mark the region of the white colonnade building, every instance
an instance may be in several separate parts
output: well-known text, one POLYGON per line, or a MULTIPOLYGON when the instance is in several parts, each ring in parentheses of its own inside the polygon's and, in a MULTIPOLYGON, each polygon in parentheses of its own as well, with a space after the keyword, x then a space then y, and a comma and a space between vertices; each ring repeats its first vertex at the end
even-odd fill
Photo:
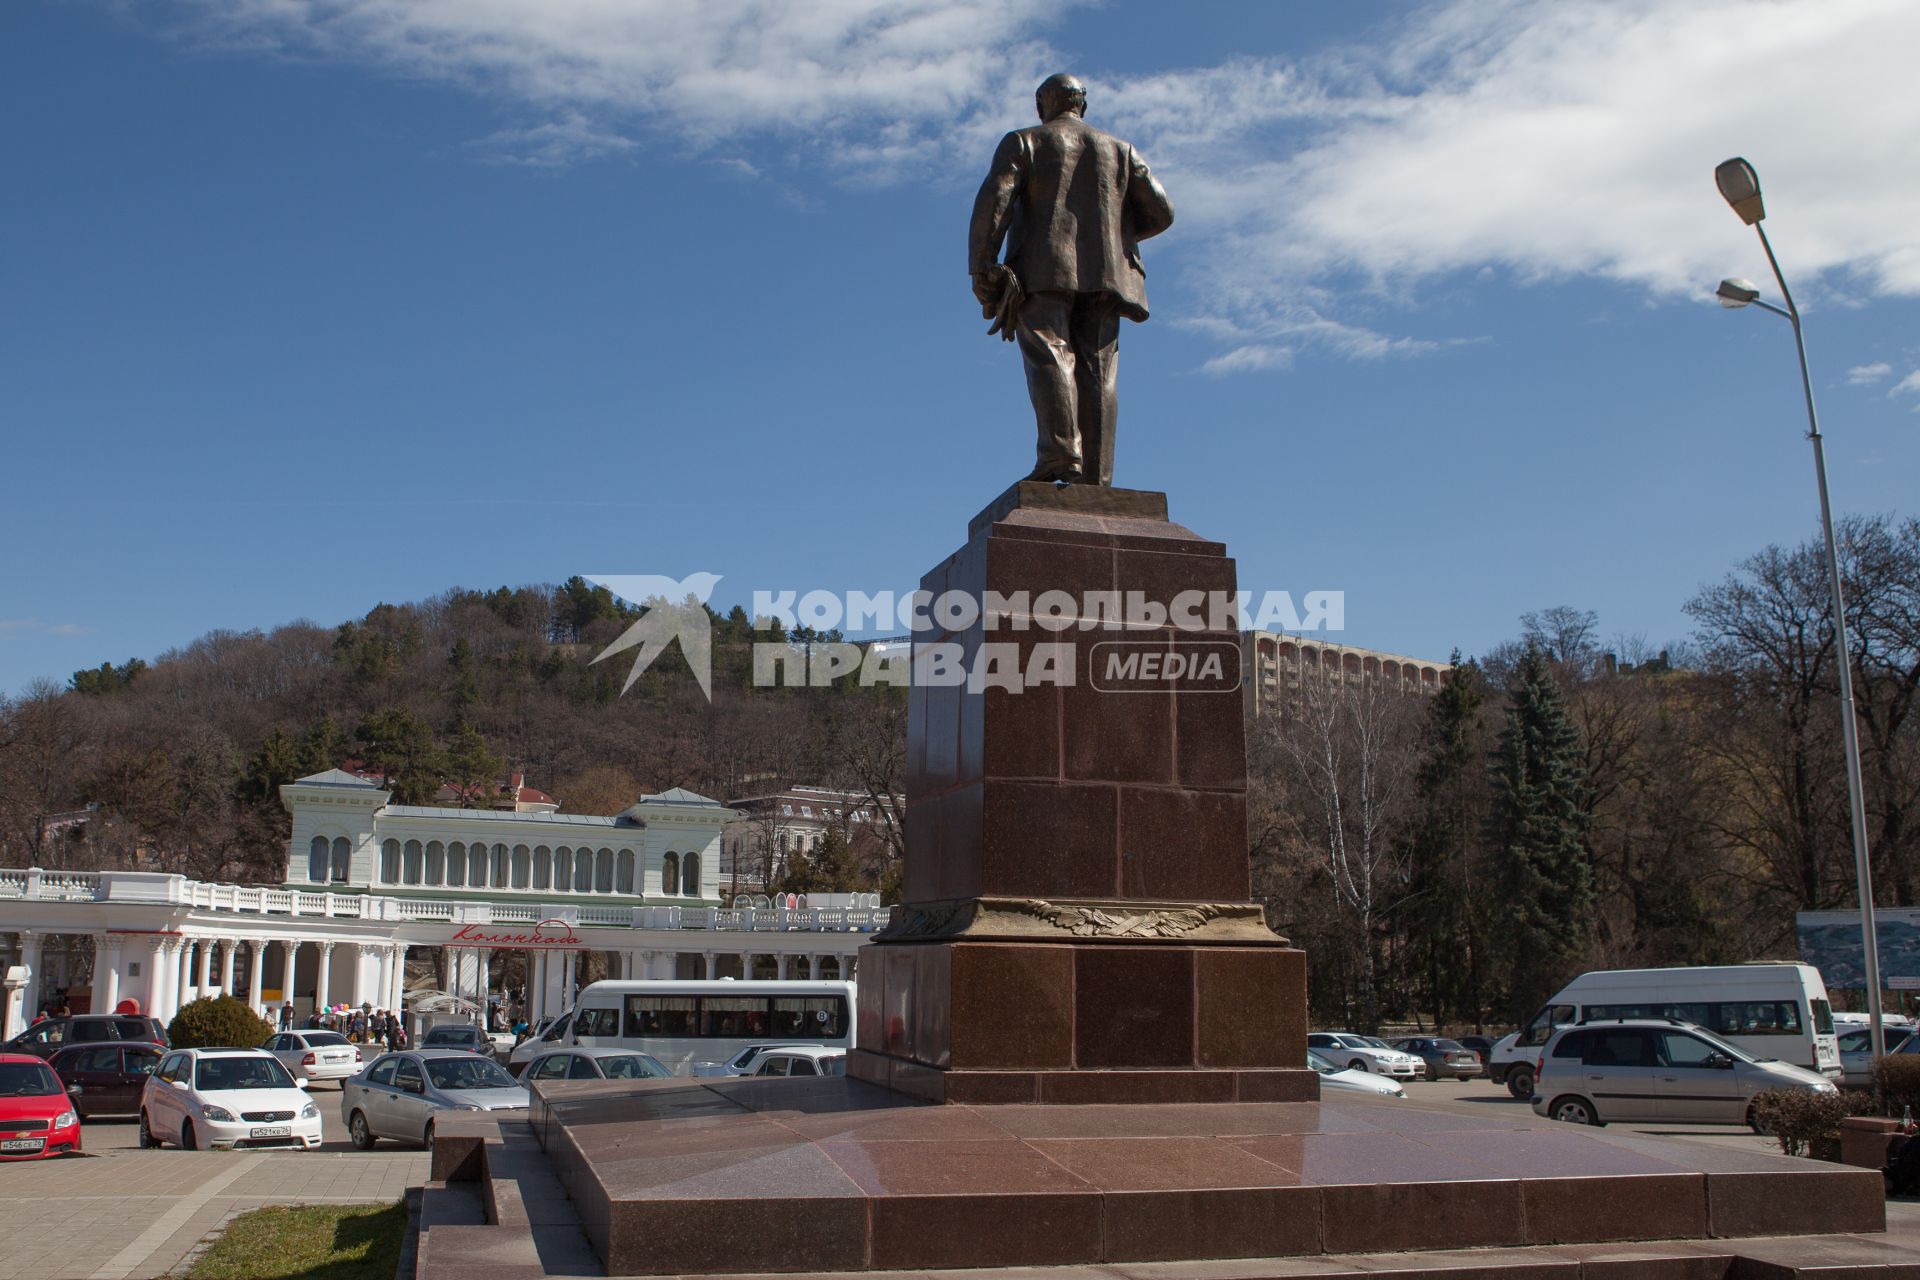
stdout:
POLYGON ((485 1004, 499 960, 518 954, 525 980, 525 1014, 534 1020, 570 1005, 585 953, 601 952, 606 973, 616 977, 855 977, 858 949, 888 915, 871 896, 799 907, 726 908, 716 892, 721 830, 734 813, 719 802, 679 789, 644 797, 615 817, 395 805, 388 790, 355 774, 331 769, 280 788, 293 825, 282 887, 219 885, 153 872, 0 869, 0 968, 19 966, 26 984, 8 1008, 30 1019, 64 975, 48 963, 55 952, 70 960, 76 936, 91 940, 93 977, 84 1004, 99 1013, 130 999, 165 1021, 191 999, 223 992, 242 996, 265 1016, 292 1002, 298 1015, 337 1003, 397 1010, 407 999, 407 962, 437 948, 446 991, 485 1004))

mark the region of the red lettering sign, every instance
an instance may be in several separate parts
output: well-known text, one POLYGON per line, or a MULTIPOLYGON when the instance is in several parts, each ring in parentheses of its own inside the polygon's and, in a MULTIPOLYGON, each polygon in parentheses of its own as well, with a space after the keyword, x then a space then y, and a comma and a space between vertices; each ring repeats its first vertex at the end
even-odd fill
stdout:
POLYGON ((537 948, 556 947, 579 947, 582 941, 564 921, 550 919, 534 924, 530 933, 490 933, 475 925, 464 925, 449 938, 448 945, 537 948))

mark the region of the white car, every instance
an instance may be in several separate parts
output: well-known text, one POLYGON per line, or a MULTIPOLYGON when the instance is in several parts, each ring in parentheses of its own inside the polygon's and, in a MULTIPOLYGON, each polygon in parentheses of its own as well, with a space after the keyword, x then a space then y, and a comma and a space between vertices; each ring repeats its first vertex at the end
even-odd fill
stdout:
POLYGON ((277 1058, 292 1076, 312 1081, 344 1079, 358 1073, 364 1060, 361 1050, 339 1033, 321 1030, 297 1030, 278 1034, 270 1038, 263 1047, 277 1058))
POLYGON ((273 1054, 263 1049, 206 1049, 174 1050, 163 1057, 145 1084, 139 1107, 139 1146, 155 1147, 171 1141, 183 1149, 287 1147, 318 1150, 322 1140, 320 1111, 304 1091, 305 1079, 296 1080, 273 1054))
POLYGON ((536 1057, 559 1048, 571 1047, 567 1035, 572 1019, 572 1011, 568 1010, 559 1015, 544 1018, 531 1028, 519 1044, 511 1047, 505 1063, 510 1071, 517 1074, 536 1057))
MULTIPOLYGON (((1870 1028, 1859 1027, 1841 1033, 1837 1040, 1842 1071, 1840 1083, 1850 1087, 1869 1088, 1874 1086, 1873 1059, 1870 1028)), ((1889 1055, 1899 1053, 1914 1033, 1913 1026, 1888 1023, 1883 1026, 1885 1048, 1889 1055)))
POLYGON ((1307 1037, 1308 1047, 1316 1051, 1336 1066, 1398 1078, 1411 1079, 1424 1072, 1424 1061, 1416 1056, 1394 1049, 1375 1037, 1366 1037, 1351 1033, 1315 1032, 1307 1037))
POLYGON ((756 1075, 763 1056, 771 1053, 822 1052, 844 1054, 844 1049, 823 1049, 819 1046, 797 1045, 759 1044, 749 1046, 725 1062, 693 1061, 691 1074, 696 1077, 720 1077, 756 1075))
POLYGON ((1308 1065, 1320 1074, 1322 1090, 1363 1093, 1371 1095, 1405 1098, 1405 1089, 1396 1082, 1368 1072, 1340 1068, 1310 1049, 1307 1055, 1308 1065))
POLYGON ((752 1068, 747 1074, 756 1077, 799 1077, 844 1076, 846 1072, 846 1052, 843 1048, 822 1046, 797 1046, 762 1050, 754 1060, 752 1068))

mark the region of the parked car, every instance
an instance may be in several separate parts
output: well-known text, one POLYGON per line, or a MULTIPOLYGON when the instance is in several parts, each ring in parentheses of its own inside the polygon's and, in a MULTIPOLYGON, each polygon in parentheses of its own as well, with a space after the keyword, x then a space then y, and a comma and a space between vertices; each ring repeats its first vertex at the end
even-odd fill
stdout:
POLYGON ((355 1147, 367 1151, 381 1137, 431 1146, 435 1115, 442 1111, 523 1111, 529 1106, 529 1091, 496 1063, 469 1050, 425 1048, 386 1054, 342 1085, 341 1114, 355 1147))
POLYGON ((1480 1075, 1483 1069, 1481 1059, 1475 1051, 1454 1040, 1434 1037, 1404 1037, 1389 1041, 1393 1047, 1423 1060, 1425 1079, 1436 1081, 1444 1078, 1471 1079, 1480 1075))
POLYGON ((788 1050, 809 1047, 799 1045, 757 1044, 747 1046, 728 1060, 716 1062, 695 1060, 691 1065, 691 1074, 696 1077, 717 1077, 754 1075, 762 1055, 778 1050, 788 1050))
POLYGON ((527 1064, 519 1075, 520 1081, 570 1079, 624 1079, 671 1078, 672 1072, 651 1055, 627 1049, 602 1047, 553 1050, 540 1055, 527 1064))
POLYGON ((1314 1032, 1307 1036, 1308 1047, 1317 1051, 1331 1062, 1356 1071, 1365 1071, 1405 1079, 1412 1079, 1424 1070, 1424 1064, 1416 1057, 1393 1048, 1377 1038, 1341 1032, 1314 1032))
POLYGON ((82 1118, 137 1113, 147 1079, 168 1049, 157 1043, 110 1042, 74 1044, 58 1049, 48 1063, 62 1082, 76 1110, 82 1118))
MULTIPOLYGON (((1870 1029, 1863 1027, 1847 1031, 1837 1037, 1842 1071, 1841 1084, 1851 1087, 1869 1088, 1874 1086, 1873 1068, 1874 1062, 1870 1029)), ((1888 1024, 1883 1029, 1886 1051, 1890 1055, 1902 1052, 1907 1044, 1913 1041, 1914 1027, 1888 1024)))
POLYGON ((1455 1037, 1462 1046, 1475 1052, 1482 1064, 1484 1070, 1486 1064, 1490 1061, 1493 1048, 1497 1041, 1495 1037, 1479 1034, 1471 1034, 1455 1037))
POLYGON ((60 1154, 79 1153, 82 1149, 80 1119, 58 1077, 46 1062, 34 1055, 10 1053, 0 1055, 0 1160, 38 1159, 60 1154))
POLYGON ((89 1014, 42 1019, 0 1046, 0 1052, 29 1054, 47 1060, 62 1046, 74 1043, 95 1043, 115 1040, 166 1045, 170 1043, 164 1026, 158 1019, 144 1015, 120 1014, 89 1014))
POLYGON ((794 1046, 763 1051, 755 1060, 750 1075, 757 1077, 797 1077, 842 1076, 846 1075, 846 1050, 831 1046, 794 1046))
POLYGON ((1497 1042, 1487 1060, 1489 1078, 1506 1085, 1513 1097, 1528 1098, 1534 1093, 1533 1071, 1544 1046, 1557 1030, 1575 1024, 1623 1019, 1663 1019, 1696 1025, 1758 1058, 1779 1058, 1838 1080, 1841 1073, 1828 994, 1818 970, 1803 964, 1747 964, 1743 965, 1595 971, 1574 978, 1516 1032, 1497 1042))
POLYGON ((418 1048, 423 1049, 454 1049, 482 1055, 491 1059, 495 1053, 494 1041, 484 1029, 476 1025, 456 1023, 445 1023, 428 1029, 422 1037, 418 1048))
POLYGON ((1816 1093, 1836 1093, 1836 1086, 1822 1074, 1773 1060, 1763 1060, 1697 1026, 1673 1021, 1646 1019, 1580 1025, 1562 1029, 1549 1040, 1534 1071, 1535 1090, 1529 1101, 1537 1114, 1565 1122, 1598 1125, 1614 1121, 1649 1121, 1746 1123, 1757 1132, 1763 1131, 1752 1107, 1753 1094, 1772 1088, 1804 1089, 1816 1093))
POLYGON ((333 1080, 344 1079, 358 1073, 363 1065, 362 1050, 338 1032, 308 1029, 284 1032, 271 1037, 264 1046, 295 1076, 313 1080, 333 1080))
POLYGON ((152 1148, 173 1141, 183 1149, 286 1147, 317 1150, 323 1140, 319 1108, 305 1093, 305 1080, 296 1080, 274 1055, 263 1049, 201 1048, 168 1052, 146 1081, 140 1104, 139 1145, 152 1148))
POLYGON ((1392 1080, 1364 1071, 1356 1071, 1340 1067, 1309 1048, 1307 1055, 1308 1065, 1320 1074, 1322 1090, 1362 1093, 1372 1095, 1405 1098, 1405 1088, 1392 1080))

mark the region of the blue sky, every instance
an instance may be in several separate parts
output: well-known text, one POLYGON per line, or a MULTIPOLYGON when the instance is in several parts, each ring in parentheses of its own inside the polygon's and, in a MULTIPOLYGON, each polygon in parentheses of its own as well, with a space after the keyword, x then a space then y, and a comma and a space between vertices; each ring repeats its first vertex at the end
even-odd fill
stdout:
POLYGON ((1154 319, 1123 331, 1117 483, 1167 491, 1175 518, 1229 544, 1246 588, 1345 591, 1347 642, 1434 657, 1498 644, 1524 611, 1562 603, 1598 610, 1603 634, 1685 635, 1684 599, 1755 549, 1815 532, 1813 483, 1788 326, 1755 310, 1724 314, 1706 297, 1721 275, 1767 278, 1757 243, 1714 193, 1713 164, 1741 152, 1760 167, 1776 244, 1805 312, 1838 510, 1911 514, 1920 466, 1920 184, 1909 154, 1920 116, 1902 59, 1920 43, 1920 7, 1877 0, 1691 0, 1042 5, 1021 0, 681 4, 655 0, 217 0, 129 5, 15 0, 0 12, 0 415, 9 467, 0 518, 0 690, 182 645, 208 630, 356 618, 378 601, 585 574, 719 572, 723 608, 760 589, 905 590, 963 538, 967 518, 1031 464, 1032 425, 1014 349, 986 336, 963 275, 966 214, 997 135, 1030 122, 1032 85, 1062 67, 1091 81, 1090 119, 1139 143, 1172 195, 1180 220, 1146 248, 1154 319))

